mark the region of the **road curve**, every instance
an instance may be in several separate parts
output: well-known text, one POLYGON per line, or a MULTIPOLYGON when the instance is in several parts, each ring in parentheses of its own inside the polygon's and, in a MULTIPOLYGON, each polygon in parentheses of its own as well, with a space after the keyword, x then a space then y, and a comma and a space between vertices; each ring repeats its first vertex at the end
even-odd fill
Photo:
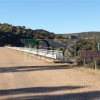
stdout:
POLYGON ((27 55, 20 52, 16 51, 3 47, 1 47, 0 50, 0 100, 100 100, 100 74, 93 73, 90 71, 81 70, 77 68, 72 68, 66 65, 67 66, 62 66, 59 64, 48 63, 44 61, 34 57, 31 57, 27 55))

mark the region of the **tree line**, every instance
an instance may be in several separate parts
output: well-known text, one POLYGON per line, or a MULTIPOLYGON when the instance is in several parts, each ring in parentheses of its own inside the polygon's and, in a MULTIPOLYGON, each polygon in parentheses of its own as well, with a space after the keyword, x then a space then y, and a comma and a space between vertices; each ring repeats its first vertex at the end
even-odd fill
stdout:
POLYGON ((0 22, 0 46, 10 45, 15 46, 23 46, 24 44, 23 40, 26 39, 56 39, 65 38, 63 36, 57 35, 52 32, 47 31, 42 29, 39 29, 33 30, 29 28, 27 28, 24 26, 14 26, 7 23, 6 23, 1 24, 0 22))

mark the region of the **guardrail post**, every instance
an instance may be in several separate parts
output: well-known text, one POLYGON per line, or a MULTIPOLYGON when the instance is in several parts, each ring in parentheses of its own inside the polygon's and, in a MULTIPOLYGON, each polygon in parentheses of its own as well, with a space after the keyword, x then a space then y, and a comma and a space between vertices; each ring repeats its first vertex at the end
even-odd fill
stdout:
POLYGON ((95 64, 95 71, 97 69, 97 65, 96 58, 94 58, 95 64))
POLYGON ((83 66, 85 67, 86 66, 85 63, 85 59, 84 57, 84 62, 83 66))

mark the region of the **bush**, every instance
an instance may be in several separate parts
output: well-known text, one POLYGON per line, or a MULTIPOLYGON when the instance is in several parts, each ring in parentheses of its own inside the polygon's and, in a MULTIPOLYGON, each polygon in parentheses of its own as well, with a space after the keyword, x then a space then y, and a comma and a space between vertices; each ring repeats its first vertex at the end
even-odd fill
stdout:
POLYGON ((100 69, 100 58, 98 58, 97 61, 97 68, 100 69))
POLYGON ((83 63, 82 59, 79 55, 78 57, 77 55, 76 60, 78 64, 78 65, 82 65, 83 63))
POLYGON ((64 51, 64 48, 62 47, 57 48, 58 51, 64 51))
POLYGON ((94 61, 86 65, 87 68, 92 68, 93 70, 95 65, 94 61))
MULTIPOLYGON (((93 68, 94 70, 95 66, 95 61, 93 61, 87 64, 88 69, 89 68, 93 68)), ((97 60, 96 58, 97 65, 97 69, 100 69, 100 58, 98 58, 97 60)))

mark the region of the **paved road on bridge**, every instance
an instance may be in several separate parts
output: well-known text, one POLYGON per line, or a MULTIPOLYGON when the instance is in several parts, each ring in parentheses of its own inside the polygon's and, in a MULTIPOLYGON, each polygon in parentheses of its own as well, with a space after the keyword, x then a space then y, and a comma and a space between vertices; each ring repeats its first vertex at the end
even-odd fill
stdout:
POLYGON ((66 66, 58 64, 50 63, 48 63, 40 59, 33 57, 28 56, 25 54, 3 47, 1 47, 0 50, 0 100, 100 100, 100 75, 97 70, 95 72, 89 69, 73 68, 66 65, 66 66))

